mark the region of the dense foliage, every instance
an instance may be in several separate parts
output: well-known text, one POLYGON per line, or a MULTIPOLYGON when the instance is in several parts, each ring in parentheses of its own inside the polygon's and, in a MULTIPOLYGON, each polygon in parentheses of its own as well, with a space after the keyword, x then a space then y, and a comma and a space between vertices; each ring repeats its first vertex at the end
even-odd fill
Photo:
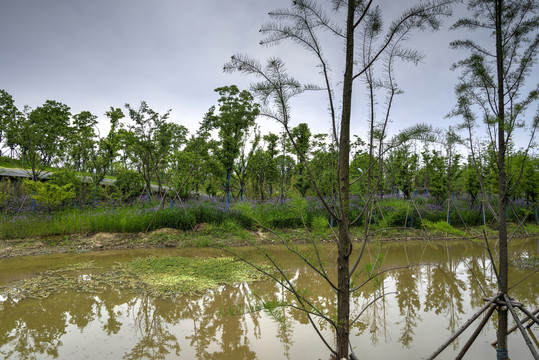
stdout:
MULTIPOLYGON (((276 196, 289 197, 295 193, 305 197, 316 195, 306 166, 301 160, 298 150, 302 153, 323 195, 329 197, 336 192, 336 166, 337 150, 327 134, 311 134, 308 124, 301 123, 290 131, 296 146, 282 133, 260 134, 253 120, 258 108, 246 91, 241 92, 235 87, 219 88, 223 96, 219 103, 235 101, 247 118, 230 129, 220 125, 219 118, 226 117, 212 108, 196 133, 190 136, 186 127, 168 121, 169 111, 162 115, 153 110, 143 101, 137 110, 126 103, 127 119, 121 109, 113 107, 105 114, 110 123, 110 132, 104 136, 97 136, 97 117, 88 111, 72 115, 67 105, 54 101, 49 101, 34 110, 27 107, 21 112, 15 106, 12 97, 4 90, 0 91, 1 126, 0 133, 0 167, 27 169, 30 178, 37 180, 43 172, 54 171, 57 185, 62 186, 72 183, 79 204, 110 199, 114 190, 97 186, 107 176, 120 176, 116 194, 125 201, 142 194, 163 193, 167 187, 169 196, 185 198, 194 195, 224 196, 228 187, 232 198, 270 199, 276 196), (138 173, 143 181, 143 188, 155 187, 154 192, 142 191, 133 173, 138 173), (217 129, 220 135, 215 140, 210 129, 217 129)), ((352 148, 351 167, 352 194, 360 196, 366 192, 367 171, 371 165, 371 183, 380 177, 379 194, 398 194, 408 200, 416 195, 430 195, 441 206, 454 196, 469 199, 471 207, 477 204, 480 187, 478 176, 483 178, 486 191, 495 194, 497 187, 496 155, 488 143, 484 143, 484 151, 475 157, 475 165, 470 156, 455 151, 455 143, 408 140, 389 150, 369 164, 368 144, 358 137, 352 148), (379 169, 379 159, 383 166, 379 169)), ((539 158, 531 152, 509 147, 506 156, 506 171, 511 182, 509 197, 513 200, 523 200, 535 205, 539 198, 539 158)), ((2 188, 0 199, 9 191, 2 188)))

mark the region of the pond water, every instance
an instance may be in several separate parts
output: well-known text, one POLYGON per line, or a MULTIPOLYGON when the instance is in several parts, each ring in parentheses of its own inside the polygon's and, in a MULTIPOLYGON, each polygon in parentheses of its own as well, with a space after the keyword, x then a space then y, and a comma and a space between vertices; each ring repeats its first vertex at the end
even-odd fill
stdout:
MULTIPOLYGON (((221 287, 198 296, 184 296, 172 301, 131 294, 114 288, 95 294, 71 292, 53 295, 41 300, 0 298, 0 357, 9 359, 329 359, 329 352, 302 313, 286 309, 286 320, 280 324, 265 312, 251 312, 237 315, 230 309, 256 303, 256 298, 279 299, 290 297, 278 285, 271 280, 221 287)), ((478 309, 484 305, 482 287, 489 297, 496 293, 495 277, 487 254, 483 249, 469 242, 430 242, 386 243, 380 250, 384 254, 382 269, 418 265, 388 271, 376 282, 371 281, 355 293, 353 300, 354 314, 358 314, 373 298, 384 295, 384 300, 375 302, 355 322, 350 343, 360 359, 425 359, 478 309)), ((3 260, 0 265, 0 286, 5 286, 18 280, 35 277, 41 272, 91 260, 104 269, 110 268, 113 264, 147 256, 224 256, 224 252, 214 249, 150 249, 41 256, 3 260)), ((309 288, 311 297, 318 307, 329 311, 335 304, 335 295, 322 279, 312 274, 303 263, 280 246, 266 248, 293 279, 298 288, 309 288)), ((467 359, 494 359, 496 353, 490 344, 495 338, 495 323, 491 319, 467 354, 467 359)), ((526 304, 531 311, 539 305, 538 275, 534 274, 516 286, 510 293, 516 299, 526 304)), ((537 255, 539 239, 514 241, 510 246, 510 257, 537 255)), ((532 359, 520 333, 514 332, 509 338, 511 359, 532 359)), ((465 337, 439 355, 438 359, 453 359, 465 341, 465 337)), ((510 266, 511 284, 515 284, 532 271, 510 266)), ((241 254, 257 262, 264 258, 252 247, 234 249, 241 254)), ((330 267, 336 252, 335 245, 324 245, 321 252, 330 267)), ((374 244, 367 247, 365 261, 370 261, 377 256, 380 247, 374 244)), ((332 342, 331 328, 323 324, 322 333, 332 342)), ((84 270, 79 275, 83 278, 97 270, 84 270)), ((539 329, 534 325, 531 334, 539 339, 539 329)), ((356 281, 360 282, 365 278, 363 273, 356 281)), ((472 325, 465 336, 476 328, 472 325)))

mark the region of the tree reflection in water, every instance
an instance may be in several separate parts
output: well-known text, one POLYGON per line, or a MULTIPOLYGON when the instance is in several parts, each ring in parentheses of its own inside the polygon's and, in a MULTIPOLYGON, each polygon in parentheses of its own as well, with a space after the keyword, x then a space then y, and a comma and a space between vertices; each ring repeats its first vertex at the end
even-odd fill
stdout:
POLYGON ((465 282, 459 278, 459 273, 464 267, 460 259, 452 258, 449 254, 449 249, 447 246, 447 260, 432 268, 429 265, 427 290, 425 300, 425 309, 427 312, 433 310, 437 314, 443 315, 448 321, 447 329, 453 334, 460 324, 460 319, 459 314, 463 314, 463 299, 462 294, 466 292, 467 288, 465 282))
POLYGON ((258 321, 260 314, 255 312, 251 313, 246 316, 232 315, 226 315, 223 310, 228 306, 250 303, 250 290, 247 284, 239 284, 235 286, 222 287, 205 295, 194 301, 185 304, 186 313, 193 323, 193 333, 185 338, 190 340, 190 345, 196 349, 197 359, 226 359, 230 358, 245 359, 255 359, 256 355, 250 348, 248 335, 249 327, 248 320, 254 325, 251 334, 256 338, 260 338, 260 327, 258 321))
POLYGON ((401 322, 404 322, 399 340, 404 346, 409 347, 413 339, 414 334, 414 328, 417 327, 421 320, 421 316, 417 314, 421 307, 418 286, 418 274, 421 270, 417 267, 413 267, 397 272, 395 277, 396 297, 400 313, 403 318, 401 322))
MULTIPOLYGON (((271 281, 222 287, 199 296, 181 297, 172 302, 110 289, 100 294, 73 293, 54 295, 42 300, 22 300, 17 302, 10 298, 0 301, 0 357, 7 359, 67 359, 80 352, 91 359, 175 359, 179 358, 220 359, 271 359, 320 358, 325 350, 312 331, 305 315, 288 307, 283 309, 286 322, 274 323, 266 313, 247 311, 256 307, 257 296, 286 301, 291 295, 271 281), (244 314, 234 315, 229 309, 242 307, 244 314)), ((459 327, 466 315, 484 304, 482 287, 489 296, 496 292, 496 284, 488 258, 482 251, 462 244, 440 244, 415 246, 413 252, 405 250, 408 245, 394 244, 388 246, 384 259, 384 268, 405 266, 413 262, 425 264, 386 272, 375 285, 369 283, 356 292, 352 302, 357 314, 374 298, 385 295, 385 299, 370 306, 355 323, 353 330, 353 340, 361 350, 363 358, 397 356, 402 359, 416 359, 420 354, 428 355, 433 345, 432 336, 441 339, 459 327)), ((311 276, 308 269, 297 263, 290 265, 295 285, 298 289, 310 289, 309 296, 319 309, 331 315, 334 308, 335 294, 321 278, 311 276)), ((539 303, 536 278, 532 276, 510 291, 517 297, 534 308, 539 303)), ((524 277, 529 271, 511 268, 510 278, 516 282, 524 277)), ((535 253, 533 244, 515 247, 513 256, 523 252, 535 253)), ((484 344, 494 339, 493 325, 489 324, 486 331, 484 344)))
POLYGON ((6 359, 37 359, 40 354, 45 354, 51 357, 58 357, 58 347, 62 345, 60 337, 66 333, 66 328, 68 319, 67 314, 63 310, 51 308, 41 301, 37 300, 29 300, 18 303, 9 298, 1 303, 1 319, 0 345, 9 344, 6 351, 2 345, 0 354, 6 359))
POLYGON ((180 347, 176 338, 167 328, 167 323, 175 322, 175 314, 168 311, 168 306, 165 310, 160 306, 163 302, 155 301, 148 296, 139 296, 128 303, 128 313, 130 312, 134 319, 134 334, 138 341, 134 347, 129 352, 124 355, 124 359, 130 360, 141 359, 165 359, 168 354, 173 352, 178 357, 180 353, 180 347))

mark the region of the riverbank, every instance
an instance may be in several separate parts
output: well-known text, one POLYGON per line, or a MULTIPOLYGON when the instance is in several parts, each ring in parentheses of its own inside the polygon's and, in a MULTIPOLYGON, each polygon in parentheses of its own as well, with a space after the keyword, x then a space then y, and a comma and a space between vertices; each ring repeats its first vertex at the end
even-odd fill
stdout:
MULTIPOLYGON (((193 230, 185 231, 167 228, 145 233, 111 233, 77 234, 58 236, 49 236, 20 239, 0 240, 0 259, 25 256, 65 253, 80 253, 92 251, 146 248, 169 248, 249 245, 254 243, 263 245, 276 244, 281 242, 277 236, 269 231, 261 229, 249 230, 239 228, 229 229, 202 223, 196 225, 193 230)), ((375 232, 368 238, 372 241, 377 241, 446 240, 462 240, 483 241, 482 227, 475 227, 459 233, 438 231, 428 231, 406 228, 395 228, 375 232)), ((336 236, 331 229, 324 233, 310 234, 304 229, 278 229, 276 233, 288 242, 300 244, 309 242, 310 236, 320 243, 334 242, 336 236)), ((514 224, 510 229, 515 232, 515 238, 521 238, 539 236, 539 226, 529 225, 525 228, 518 228, 514 224)), ((359 227, 351 229, 352 238, 356 241, 362 239, 364 229, 359 227)), ((496 229, 486 228, 487 234, 492 239, 496 238, 496 229)))

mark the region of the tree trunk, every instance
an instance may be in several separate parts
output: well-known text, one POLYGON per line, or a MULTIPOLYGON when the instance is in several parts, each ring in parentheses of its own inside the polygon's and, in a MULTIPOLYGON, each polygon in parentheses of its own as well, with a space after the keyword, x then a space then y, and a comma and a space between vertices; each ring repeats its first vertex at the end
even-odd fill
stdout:
POLYGON ((228 208, 230 205, 230 186, 231 176, 232 170, 231 169, 227 170, 225 189, 226 193, 226 207, 228 208))
MULTIPOLYGON (((507 239, 507 228, 506 209, 507 203, 505 161, 506 146, 505 142, 504 91, 504 83, 503 60, 504 58, 502 40, 502 20, 503 0, 496 0, 496 30, 496 49, 497 65, 498 97, 498 156, 497 160, 498 172, 499 221, 498 226, 499 248, 499 266, 498 289, 503 294, 507 294, 508 290, 508 262, 507 239)), ((497 333, 498 349, 507 351, 507 331, 508 323, 507 310, 498 309, 498 329, 497 333)), ((505 355, 497 359, 509 359, 505 355)))
POLYGON ((337 313, 337 325, 336 338, 338 359, 348 359, 349 355, 349 345, 350 285, 349 260, 351 249, 351 242, 349 230, 349 167, 350 145, 350 125, 353 82, 354 29, 355 1, 349 1, 347 15, 346 58, 343 86, 343 100, 340 132, 339 155, 339 162, 338 167, 339 171, 340 207, 341 216, 339 223, 338 260, 337 258, 338 272, 337 313))

